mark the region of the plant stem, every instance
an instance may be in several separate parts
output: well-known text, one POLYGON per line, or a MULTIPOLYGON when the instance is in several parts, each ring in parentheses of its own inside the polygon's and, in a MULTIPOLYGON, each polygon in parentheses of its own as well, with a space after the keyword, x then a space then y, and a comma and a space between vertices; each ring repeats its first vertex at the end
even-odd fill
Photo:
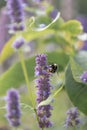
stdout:
POLYGON ((38 123, 39 123, 39 116, 38 118, 36 107, 34 110, 35 112, 38 123))
POLYGON ((76 125, 75 127, 74 125, 73 130, 77 130, 76 125))
POLYGON ((41 128, 41 130, 44 130, 44 128, 41 128))
MULTIPOLYGON (((30 81, 29 80, 27 71, 24 59, 24 57, 21 51, 19 51, 19 55, 21 62, 22 67, 25 78, 28 89, 30 95, 30 99, 33 107, 34 109, 35 114, 37 119, 38 125, 39 123, 39 119, 37 113, 37 111, 35 107, 34 99, 32 94, 32 90, 30 86, 30 81)), ((42 128, 42 130, 43 130, 43 129, 42 128)))
POLYGON ((15 127, 12 127, 12 130, 19 130, 15 127))
POLYGON ((59 95, 59 93, 63 88, 64 85, 63 85, 54 93, 53 97, 55 97, 58 93, 59 95))
POLYGON ((35 108, 34 99, 32 94, 32 90, 30 84, 29 77, 28 79, 28 74, 26 69, 25 60, 24 62, 24 57, 21 51, 19 51, 19 55, 21 62, 22 67, 25 79, 27 86, 30 97, 29 97, 32 104, 33 108, 35 108))
MULTIPOLYGON (((35 109, 34 109, 36 116, 38 123, 39 125, 39 119, 37 114, 37 110, 35 109)), ((41 130, 44 130, 44 128, 41 128, 41 130)))

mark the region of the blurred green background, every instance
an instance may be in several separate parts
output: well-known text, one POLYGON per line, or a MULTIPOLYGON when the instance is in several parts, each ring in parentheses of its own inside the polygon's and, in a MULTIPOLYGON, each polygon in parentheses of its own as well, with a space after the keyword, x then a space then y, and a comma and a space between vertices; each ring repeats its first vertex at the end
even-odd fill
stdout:
MULTIPOLYGON (((49 0, 50 4, 51 4, 57 9, 61 12, 61 15, 64 20, 76 19, 77 17, 81 15, 86 16, 87 14, 87 0, 82 1, 82 0, 49 0)), ((67 112, 68 108, 73 107, 73 105, 68 97, 67 93, 63 90, 56 98, 52 104, 54 106, 54 110, 52 111, 52 115, 51 120, 53 121, 54 125, 52 128, 48 128, 51 130, 66 130, 66 128, 63 127, 66 117, 66 110, 67 112)), ((22 127, 16 130, 39 130, 35 117, 34 113, 31 112, 33 111, 28 109, 22 108, 22 127)), ((8 24, 9 19, 3 18, 3 12, 5 13, 4 11, 6 3, 4 0, 0 0, 0 39, 1 37, 0 45, 1 51, 2 47, 10 36, 6 33, 7 30, 3 28, 2 27, 3 20, 5 24, 6 20, 8 24)), ((5 119, 5 115, 6 111, 1 107, 4 107, 5 105, 5 103, 1 98, 0 103, 0 108, 1 106, 0 113, 0 130, 9 130, 11 129, 8 124, 7 120, 5 119)), ((82 112, 80 116, 82 121, 82 125, 79 129, 78 127, 77 130, 87 130, 87 118, 82 112), (84 120, 84 124, 83 122, 84 120)), ((20 89, 21 95, 21 102, 24 103, 29 104, 28 96, 27 91, 26 89, 24 94, 20 89)), ((13 61, 13 59, 11 59, 10 62, 7 60, 0 69, 0 73, 2 74, 10 65, 13 61)), ((53 84, 56 85, 57 85, 58 76, 54 75, 52 81, 53 84)), ((26 0, 27 3, 32 6, 33 4, 35 7, 34 2, 32 5, 32 1, 26 0)), ((31 81, 31 85, 34 86, 32 89, 34 89, 35 86, 31 81)), ((72 128, 70 129, 67 130, 75 130, 72 128)), ((26 88, 26 86, 24 86, 23 89, 26 88)), ((33 90, 34 92, 36 91, 34 90, 33 90)))

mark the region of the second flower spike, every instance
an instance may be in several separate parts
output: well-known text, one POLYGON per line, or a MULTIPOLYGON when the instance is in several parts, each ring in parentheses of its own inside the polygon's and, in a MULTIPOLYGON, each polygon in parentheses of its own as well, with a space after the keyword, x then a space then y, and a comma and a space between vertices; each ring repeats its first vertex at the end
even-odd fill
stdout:
MULTIPOLYGON (((39 54, 41 55, 37 55, 36 58, 36 63, 35 72, 35 76, 39 76, 38 77, 36 81, 37 85, 36 84, 37 88, 37 105, 48 98, 49 97, 51 93, 51 89, 50 78, 51 74, 47 71, 47 65, 48 67, 47 62, 47 58, 45 54, 39 54)), ((47 128, 52 126, 52 123, 49 119, 51 115, 51 110, 53 109, 51 105, 49 103, 48 105, 40 106, 37 108, 37 113, 39 120, 39 127, 42 128, 47 128)))

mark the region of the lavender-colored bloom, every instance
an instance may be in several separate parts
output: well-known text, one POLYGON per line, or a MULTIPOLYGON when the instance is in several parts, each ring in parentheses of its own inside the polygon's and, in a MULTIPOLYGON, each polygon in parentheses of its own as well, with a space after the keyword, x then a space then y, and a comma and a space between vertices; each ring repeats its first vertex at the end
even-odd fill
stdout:
POLYGON ((80 78, 85 84, 87 81, 87 71, 83 72, 83 73, 80 77, 80 78))
POLYGON ((84 42, 84 43, 81 49, 87 51, 87 40, 85 41, 84 42))
POLYGON ((12 45, 13 48, 15 49, 19 49, 21 46, 22 48, 22 46, 25 42, 25 41, 22 37, 17 39, 16 39, 12 45))
POLYGON ((74 127, 79 125, 81 122, 80 122, 78 109, 75 107, 70 109, 67 111, 67 117, 65 123, 65 125, 63 125, 67 128, 70 127, 74 127))
MULTIPOLYGON (((50 74, 51 73, 47 72, 47 61, 46 56, 45 54, 41 54, 36 56, 36 60, 35 75, 38 76, 39 76, 37 80, 36 79, 37 87, 37 105, 41 102, 47 99, 51 93, 50 90, 51 87, 50 82, 50 78, 49 80, 50 76, 50 74)), ((37 108, 37 112, 39 119, 39 127, 42 128, 47 128, 52 126, 52 124, 49 120, 49 119, 51 115, 50 109, 51 110, 53 109, 51 105, 50 104, 46 104, 48 105, 40 106, 37 108)))
POLYGON ((58 13, 58 11, 59 10, 55 9, 51 11, 50 16, 52 19, 55 19, 58 13))
POLYGON ((18 25, 20 24, 14 24, 11 26, 10 26, 13 31, 13 32, 22 31, 23 31, 25 27, 23 23, 22 24, 18 25))
POLYGON ((18 127, 20 124, 20 119, 21 115, 19 101, 19 94, 17 90, 15 89, 10 89, 7 93, 6 99, 7 103, 6 109, 7 107, 7 112, 6 116, 8 121, 9 121, 10 125, 14 127, 18 127))
MULTIPOLYGON (((22 25, 21 24, 23 23, 24 17, 24 5, 22 1, 23 0, 7 0, 7 4, 8 14, 10 18, 11 22, 11 24, 14 26, 12 27, 16 26, 16 30, 18 27, 18 31, 20 29, 22 25)), ((13 29, 15 30, 13 31, 16 31, 15 28, 10 28, 13 29)))
POLYGON ((79 15, 76 19, 80 21, 83 26, 84 33, 85 32, 87 32, 87 16, 83 15, 79 15))

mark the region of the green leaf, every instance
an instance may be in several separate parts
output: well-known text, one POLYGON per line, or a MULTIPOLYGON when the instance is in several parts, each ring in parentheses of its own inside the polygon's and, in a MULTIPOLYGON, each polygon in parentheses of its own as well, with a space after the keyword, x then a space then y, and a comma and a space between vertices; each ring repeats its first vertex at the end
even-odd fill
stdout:
POLYGON ((68 66, 66 70, 65 81, 65 87, 68 94, 70 98, 74 105, 78 107, 83 113, 87 115, 87 83, 83 83, 80 79, 81 74, 85 71, 87 70, 87 52, 81 52, 76 56, 75 57, 75 58, 70 60, 70 64, 68 66))
POLYGON ((53 99, 53 96, 49 96, 47 99, 39 103, 38 107, 47 105, 51 103, 52 103, 53 99))
POLYGON ((6 60, 9 56, 11 56, 14 51, 12 47, 11 46, 13 42, 16 38, 15 36, 11 38, 4 46, 2 51, 0 55, 0 63, 1 63, 6 60))
POLYGON ((21 105, 21 109, 24 110, 26 109, 34 111, 34 108, 28 104, 23 103, 19 104, 21 105))
POLYGON ((24 37, 27 42, 28 42, 35 39, 42 37, 43 35, 46 36, 50 34, 54 34, 56 32, 52 29, 49 29, 50 27, 54 25, 54 22, 55 24, 58 20, 60 15, 60 13, 58 13, 55 19, 49 24, 47 26, 43 28, 36 28, 36 30, 34 26, 35 20, 35 18, 33 17, 29 18, 31 19, 26 20, 26 25, 27 27, 25 31, 17 34, 15 37, 15 35, 7 42, 3 48, 3 49, 0 56, 0 63, 4 62, 4 61, 14 53, 14 51, 12 47, 12 44, 16 38, 16 37, 22 35, 20 36, 24 37))
POLYGON ((72 57, 70 60, 70 62, 71 68, 74 80, 76 80, 78 82, 82 83, 81 79, 80 78, 80 77, 84 70, 80 65, 76 62, 75 61, 72 57))
MULTIPOLYGON (((49 30, 40 31, 42 32, 30 31, 26 31, 21 34, 25 39, 27 42, 38 38, 44 36, 42 35, 47 35, 55 33, 54 32, 54 30, 53 30, 47 29, 49 30)), ((13 47, 12 49, 12 44, 16 38, 16 36, 13 36, 5 45, 3 48, 3 49, 0 56, 0 63, 4 62, 5 60, 11 56, 14 52, 13 47)))
POLYGON ((75 36, 81 33, 83 29, 81 23, 78 21, 74 20, 70 20, 70 21, 64 23, 61 28, 63 31, 70 33, 70 35, 75 36))
POLYGON ((60 16, 60 15, 59 11, 56 17, 51 23, 46 26, 42 28, 36 28, 33 30, 38 31, 43 31, 47 29, 53 25, 53 24, 57 22, 60 16))
MULTIPOLYGON (((0 81, 0 96, 4 94, 7 90, 8 89, 12 87, 15 87, 16 88, 23 84, 25 84, 25 80, 24 76, 20 62, 18 63, 17 63, 14 65, 9 69, 2 75, 1 74, 0 81)), ((47 54, 48 58, 48 62, 50 62, 58 64, 60 66, 59 71, 60 71, 65 68, 66 65, 68 61, 68 57, 65 53, 61 52, 52 52, 47 54)), ((35 77, 34 76, 35 58, 34 56, 33 58, 31 58, 27 60, 25 60, 26 68, 27 68, 28 76, 30 81, 34 80, 35 77)))

